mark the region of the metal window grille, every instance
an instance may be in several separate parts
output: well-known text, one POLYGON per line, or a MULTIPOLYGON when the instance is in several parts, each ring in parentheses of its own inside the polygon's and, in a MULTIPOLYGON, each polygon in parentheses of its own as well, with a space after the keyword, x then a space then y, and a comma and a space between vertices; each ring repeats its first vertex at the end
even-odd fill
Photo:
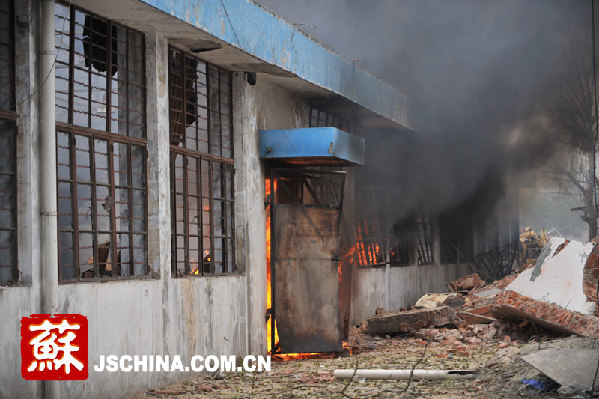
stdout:
POLYGON ((0 0, 0 284, 17 284, 19 275, 17 264, 17 204, 16 200, 17 190, 16 161, 16 126, 14 73, 14 14, 12 0, 0 0))
POLYGON ((310 117, 309 119, 310 127, 335 127, 346 132, 351 133, 355 133, 355 122, 350 118, 345 117, 338 115, 334 113, 328 112, 315 107, 310 107, 310 117))
POLYGON ((387 262, 386 255, 388 244, 388 240, 384 238, 384 226, 381 225, 378 209, 379 202, 377 200, 380 196, 384 195, 384 190, 378 190, 371 186, 361 187, 356 189, 356 216, 355 235, 356 249, 354 253, 356 259, 355 264, 359 266, 378 266, 383 265, 387 262))
POLYGON ((234 170, 232 124, 232 86, 230 73, 177 49, 169 48, 169 85, 172 211, 172 272, 174 276, 220 274, 235 272, 234 223, 234 170))
POLYGON ((76 281, 84 279, 113 279, 147 275, 147 188, 145 124, 145 96, 144 35, 75 7, 57 4, 55 9, 56 43, 57 58, 56 65, 57 169, 59 265, 59 280, 64 281, 76 281))
POLYGON ((421 265, 432 264, 435 262, 434 257, 434 252, 432 226, 430 215, 426 214, 422 209, 417 213, 416 220, 418 229, 417 246, 418 264, 421 265))
POLYGON ((16 209, 17 211, 16 198, 17 189, 16 182, 16 158, 15 154, 16 146, 16 126, 14 120, 0 118, 0 284, 9 284, 18 282, 17 255, 17 232, 16 209))
POLYGON ((56 83, 56 120, 66 124, 90 128, 136 138, 145 138, 145 74, 144 35, 138 32, 72 6, 68 6, 57 3, 55 10, 56 83))

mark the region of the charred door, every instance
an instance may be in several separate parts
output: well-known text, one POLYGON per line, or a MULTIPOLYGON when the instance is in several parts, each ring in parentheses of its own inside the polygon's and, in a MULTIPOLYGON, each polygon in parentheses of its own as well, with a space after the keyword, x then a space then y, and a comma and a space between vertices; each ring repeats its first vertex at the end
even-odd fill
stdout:
POLYGON ((271 257, 273 313, 278 332, 280 346, 276 352, 285 353, 329 352, 342 351, 342 334, 339 313, 338 259, 339 237, 344 178, 344 172, 333 172, 274 169, 271 178, 271 206, 271 257))

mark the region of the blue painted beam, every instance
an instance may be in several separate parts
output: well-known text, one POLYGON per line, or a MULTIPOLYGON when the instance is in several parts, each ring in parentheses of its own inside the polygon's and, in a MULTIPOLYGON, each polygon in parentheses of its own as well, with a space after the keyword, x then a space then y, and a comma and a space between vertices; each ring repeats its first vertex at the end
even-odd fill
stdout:
POLYGON ((249 0, 139 0, 176 18, 194 26, 269 64, 277 66, 296 75, 302 79, 346 98, 359 105, 403 126, 407 125, 406 118, 408 99, 403 93, 306 35, 286 21, 249 0))
POLYGON ((355 135, 347 133, 334 127, 316 127, 312 128, 306 128, 279 130, 260 130, 260 158, 266 160, 275 160, 308 166, 309 165, 355 165, 360 166, 364 165, 365 140, 355 135))

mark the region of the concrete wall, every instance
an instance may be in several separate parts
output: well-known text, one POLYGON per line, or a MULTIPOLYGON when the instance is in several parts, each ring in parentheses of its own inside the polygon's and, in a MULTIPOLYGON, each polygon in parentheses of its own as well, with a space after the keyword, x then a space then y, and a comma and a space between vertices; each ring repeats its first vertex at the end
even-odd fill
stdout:
POLYGON ((17 196, 18 208, 18 257, 20 276, 20 287, 0 287, 0 360, 0 398, 19 397, 32 397, 40 393, 41 384, 34 381, 26 381, 20 377, 20 319, 33 313, 39 313, 41 309, 40 288, 40 263, 39 204, 38 163, 39 145, 37 105, 37 95, 30 93, 36 93, 38 83, 36 61, 38 24, 34 23, 39 13, 39 7, 31 5, 31 1, 16 1, 15 6, 16 21, 15 26, 16 109, 18 114, 17 125, 18 130, 17 143, 17 171, 19 191, 17 196))
MULTIPOLYGON (((151 273, 146 279, 125 281, 89 282, 59 285, 59 313, 81 313, 89 318, 89 380, 58 382, 59 397, 118 397, 192 377, 186 373, 95 373, 93 367, 102 355, 180 355, 185 365, 193 355, 237 355, 266 353, 266 275, 264 171, 258 156, 258 129, 307 127, 309 103, 259 76, 255 87, 248 84, 244 73, 236 73, 233 77, 235 166, 235 196, 236 256, 239 272, 233 275, 179 278, 173 278, 170 271, 171 221, 169 170, 167 38, 159 34, 146 33, 146 61, 148 133, 148 257, 151 273)), ((0 353, 3 361, 0 365, 0 398, 42 396, 42 383, 26 381, 20 377, 20 318, 40 312, 40 283, 39 190, 37 97, 35 93, 38 80, 35 67, 39 3, 35 1, 16 2, 17 73, 18 135, 19 268, 21 277, 17 287, 0 287, 0 353)))
POLYGON ((352 279, 352 297, 350 323, 353 325, 358 324, 375 313, 377 306, 393 312, 404 306, 413 305, 423 294, 431 292, 447 292, 446 284, 471 272, 467 265, 434 265, 391 267, 387 272, 385 267, 375 268, 354 268, 352 279))

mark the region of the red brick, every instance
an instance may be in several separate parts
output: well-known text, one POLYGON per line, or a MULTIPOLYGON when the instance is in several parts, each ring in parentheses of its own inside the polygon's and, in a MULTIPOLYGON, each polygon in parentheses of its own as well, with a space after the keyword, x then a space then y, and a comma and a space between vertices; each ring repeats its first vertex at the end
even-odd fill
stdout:
POLYGON ((567 310, 556 305, 538 301, 522 295, 510 290, 507 290, 497 295, 493 312, 494 316, 498 318, 526 318, 531 320, 537 324, 556 331, 588 337, 599 338, 599 318, 585 315, 575 312, 567 310))

